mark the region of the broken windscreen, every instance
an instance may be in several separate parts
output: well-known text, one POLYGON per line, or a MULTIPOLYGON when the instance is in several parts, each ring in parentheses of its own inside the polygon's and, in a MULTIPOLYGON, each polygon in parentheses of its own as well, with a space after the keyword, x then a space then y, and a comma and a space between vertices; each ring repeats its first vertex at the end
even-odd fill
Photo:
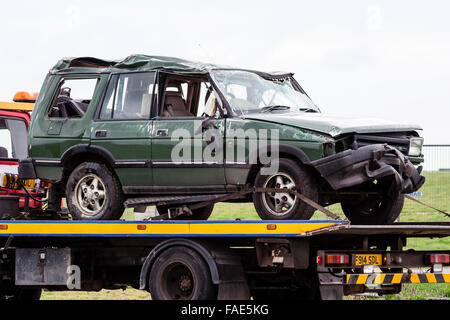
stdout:
POLYGON ((319 112, 318 108, 310 99, 307 95, 296 89, 290 77, 286 77, 278 79, 267 79, 253 72, 238 70, 211 70, 210 73, 212 78, 220 89, 234 112, 239 115, 244 115, 249 113, 264 112, 270 112, 276 110, 283 110, 286 112, 319 112))

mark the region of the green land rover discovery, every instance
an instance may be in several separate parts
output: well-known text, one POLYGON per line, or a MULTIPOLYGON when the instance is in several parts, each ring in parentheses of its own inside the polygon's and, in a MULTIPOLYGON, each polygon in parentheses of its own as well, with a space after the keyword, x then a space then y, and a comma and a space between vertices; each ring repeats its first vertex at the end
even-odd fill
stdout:
MULTIPOLYGON (((391 224, 401 212, 405 193, 416 191, 424 182, 420 167, 414 167, 423 161, 422 148, 423 140, 418 133, 421 127, 371 119, 335 117, 323 115, 290 73, 270 73, 226 67, 158 56, 132 55, 121 61, 106 61, 93 58, 69 58, 60 60, 50 71, 44 82, 32 115, 30 133, 29 158, 20 161, 19 173, 22 178, 36 178, 53 183, 49 195, 49 206, 59 206, 64 196, 73 219, 109 220, 120 218, 126 205, 142 211, 147 205, 155 205, 161 216, 182 205, 203 203, 236 193, 225 200, 236 202, 253 202, 261 219, 310 219, 315 210, 294 193, 278 192, 238 192, 251 187, 294 190, 323 207, 340 202, 347 219, 356 224, 391 224)), ((185 215, 173 214, 178 219, 208 219, 214 207, 212 203, 184 211, 185 215)))

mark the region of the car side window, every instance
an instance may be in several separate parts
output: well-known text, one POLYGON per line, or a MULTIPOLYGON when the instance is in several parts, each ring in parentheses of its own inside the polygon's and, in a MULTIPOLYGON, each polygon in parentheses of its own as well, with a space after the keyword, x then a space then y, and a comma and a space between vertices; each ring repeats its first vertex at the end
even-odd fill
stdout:
POLYGON ((154 96, 155 76, 154 72, 149 73, 133 73, 114 75, 111 78, 104 98, 99 116, 99 119, 106 120, 117 120, 150 119, 150 112, 154 96))
POLYGON ((95 91, 99 78, 91 78, 89 79, 63 79, 59 86, 51 107, 48 112, 48 117, 53 118, 82 118, 86 112, 89 106, 95 91))

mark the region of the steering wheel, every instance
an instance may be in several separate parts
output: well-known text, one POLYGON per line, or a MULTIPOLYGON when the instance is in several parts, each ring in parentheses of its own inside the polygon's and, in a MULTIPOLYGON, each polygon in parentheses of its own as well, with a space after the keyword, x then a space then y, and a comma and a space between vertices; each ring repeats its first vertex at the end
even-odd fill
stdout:
POLYGON ((77 115, 74 117, 83 117, 85 113, 85 112, 76 102, 71 99, 65 102, 77 115))

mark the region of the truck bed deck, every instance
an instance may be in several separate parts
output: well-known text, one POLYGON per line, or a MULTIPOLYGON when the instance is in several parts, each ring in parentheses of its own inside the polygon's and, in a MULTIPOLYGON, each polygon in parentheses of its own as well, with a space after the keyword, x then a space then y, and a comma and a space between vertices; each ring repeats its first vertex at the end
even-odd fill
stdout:
POLYGON ((450 236, 450 222, 403 222, 390 225, 352 225, 345 221, 328 220, 288 221, 245 221, 241 220, 227 221, 50 221, 24 220, 8 221, 0 221, 0 236, 34 236, 81 237, 311 237, 320 235, 339 236, 380 235, 401 235, 411 237, 441 237, 450 236))
POLYGON ((300 221, 186 221, 48 221, 26 220, 11 221, 0 221, 0 236, 47 236, 70 237, 261 237, 294 237, 305 236, 306 233, 347 224, 347 221, 320 220, 300 221))

